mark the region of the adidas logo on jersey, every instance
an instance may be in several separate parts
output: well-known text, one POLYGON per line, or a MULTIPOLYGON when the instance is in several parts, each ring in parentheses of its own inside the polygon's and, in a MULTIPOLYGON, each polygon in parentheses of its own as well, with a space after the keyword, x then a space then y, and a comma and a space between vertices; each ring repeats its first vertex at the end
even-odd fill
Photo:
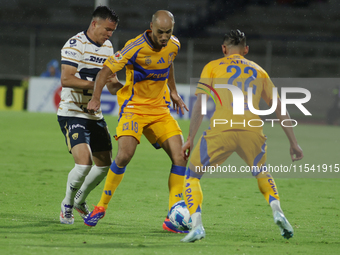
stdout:
POLYGON ((160 64, 165 63, 164 59, 161 57, 157 63, 158 64, 160 64))

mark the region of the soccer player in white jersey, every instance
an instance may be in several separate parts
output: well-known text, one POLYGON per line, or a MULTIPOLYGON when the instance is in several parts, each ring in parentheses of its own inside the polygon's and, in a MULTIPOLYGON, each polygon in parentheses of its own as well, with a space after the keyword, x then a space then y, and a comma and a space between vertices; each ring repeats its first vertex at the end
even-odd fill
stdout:
MULTIPOLYGON (((103 179, 107 174, 108 169, 111 164, 112 148, 111 140, 105 120, 100 109, 95 113, 90 113, 87 109, 87 104, 91 98, 95 80, 97 73, 101 70, 106 59, 114 54, 111 42, 108 40, 116 29, 119 21, 118 17, 114 11, 105 6, 98 6, 92 14, 92 19, 89 28, 85 31, 79 33, 69 39, 61 50, 61 69, 61 81, 62 85, 61 100, 57 114, 60 127, 64 135, 67 146, 74 159, 75 165, 68 175, 66 190, 66 195, 61 204, 60 222, 66 224, 74 224, 73 209, 74 207, 83 219, 89 212, 85 200, 88 195, 103 179)), ((115 94, 122 86, 114 73, 107 81, 106 85, 111 94, 115 94)))

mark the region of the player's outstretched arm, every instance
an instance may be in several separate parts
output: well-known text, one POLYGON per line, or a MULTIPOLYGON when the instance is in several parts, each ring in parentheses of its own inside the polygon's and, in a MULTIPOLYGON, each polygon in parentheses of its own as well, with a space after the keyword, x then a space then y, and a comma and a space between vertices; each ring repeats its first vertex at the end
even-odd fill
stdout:
POLYGON ((82 79, 79 78, 75 76, 77 69, 76 67, 70 65, 62 64, 61 67, 61 81, 62 87, 76 88, 81 89, 87 90, 91 89, 92 90, 95 82, 82 79))
POLYGON ((180 109, 182 114, 184 114, 184 110, 185 108, 188 112, 189 110, 185 104, 182 99, 179 95, 176 88, 174 71, 174 67, 173 62, 170 67, 168 82, 168 86, 170 91, 170 96, 173 103, 173 109, 177 111, 177 115, 179 113, 179 109, 180 109))
POLYGON ((124 85, 119 81, 116 73, 112 74, 111 74, 108 79, 106 85, 107 88, 112 95, 116 95, 119 89, 121 89, 124 85))
POLYGON ((198 93, 197 98, 197 99, 193 107, 192 113, 191 115, 189 133, 187 140, 182 147, 182 155, 185 160, 188 160, 191 150, 193 147, 194 139, 203 119, 203 115, 201 114, 201 110, 202 98, 198 93))
POLYGON ((103 89, 107 81, 107 80, 112 73, 111 69, 108 67, 104 65, 104 67, 98 73, 95 81, 93 95, 92 93, 92 98, 89 102, 87 106, 87 109, 90 111, 97 111, 100 107, 100 97, 103 89))
MULTIPOLYGON (((292 127, 292 123, 288 121, 286 121, 286 123, 288 122, 287 126, 281 126, 283 129, 290 143, 290 152, 291 158, 293 162, 299 160, 301 160, 303 157, 303 152, 300 146, 299 146, 292 127)), ((276 115, 277 117, 280 121, 281 124, 284 119, 290 119, 290 115, 289 115, 288 111, 286 111, 286 115, 281 115, 281 101, 279 97, 277 102, 278 104, 276 110, 276 115)))

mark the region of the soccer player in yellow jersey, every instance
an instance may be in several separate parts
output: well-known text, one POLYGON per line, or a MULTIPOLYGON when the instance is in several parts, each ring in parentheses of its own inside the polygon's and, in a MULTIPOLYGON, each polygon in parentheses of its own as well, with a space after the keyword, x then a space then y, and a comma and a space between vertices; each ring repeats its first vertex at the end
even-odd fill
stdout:
MULTIPOLYGON (((203 196, 200 185, 200 180, 204 171, 204 167, 221 165, 234 151, 251 167, 255 166, 259 170, 251 172, 257 180, 259 188, 272 209, 275 223, 279 226, 282 236, 287 239, 293 236, 293 229, 285 217, 281 208, 277 189, 273 177, 264 168, 266 161, 266 138, 263 134, 262 127, 256 127, 260 118, 249 110, 249 105, 244 104, 244 115, 233 115, 233 107, 235 107, 231 92, 227 89, 216 88, 216 84, 232 84, 242 90, 244 97, 250 96, 247 91, 252 93, 253 105, 255 109, 259 110, 259 102, 262 97, 268 105, 272 106, 272 100, 277 99, 278 105, 276 112, 277 118, 281 121, 285 119, 290 119, 289 114, 281 115, 281 108, 280 99, 276 94, 274 99, 272 93, 274 86, 266 72, 255 63, 243 57, 249 52, 244 33, 237 30, 233 30, 224 36, 222 48, 224 57, 210 62, 204 67, 196 90, 197 100, 193 108, 190 125, 190 129, 188 138, 182 149, 182 154, 185 159, 189 157, 195 136, 203 118, 201 114, 202 100, 202 94, 209 94, 210 90, 215 91, 216 108, 211 120, 210 128, 204 131, 192 153, 189 166, 186 172, 186 179, 184 191, 184 195, 192 220, 192 230, 180 241, 187 242, 193 242, 205 237, 205 232, 201 218, 201 211, 203 196), (225 120, 223 125, 216 125, 215 119, 228 120, 228 124, 225 120), (247 88, 251 86, 251 91, 247 88)), ((303 153, 295 137, 292 127, 283 127, 290 143, 290 153, 293 161, 302 159, 303 153)))
MULTIPOLYGON (((160 10, 153 15, 149 30, 126 43, 124 48, 106 60, 102 70, 98 73, 92 98, 88 105, 88 110, 98 111, 100 104, 100 96, 108 76, 126 67, 126 84, 117 92, 118 102, 120 107, 119 122, 116 129, 118 141, 118 150, 117 155, 109 170, 101 199, 92 213, 87 216, 84 221, 85 225, 94 226, 105 215, 105 211, 112 196, 123 177, 127 165, 133 156, 142 134, 156 147, 160 147, 164 149, 171 159, 172 163, 169 179, 169 210, 172 205, 181 200, 183 189, 186 166, 187 161, 181 156, 181 150, 183 143, 182 133, 177 123, 170 114, 167 86, 170 90, 170 96, 178 113, 180 109, 184 114, 184 109, 188 110, 186 106, 178 94, 175 85, 173 62, 180 47, 178 39, 172 35, 174 24, 173 16, 169 11, 160 10)), ((172 232, 183 233, 172 225, 167 217, 163 224, 164 229, 172 232)))

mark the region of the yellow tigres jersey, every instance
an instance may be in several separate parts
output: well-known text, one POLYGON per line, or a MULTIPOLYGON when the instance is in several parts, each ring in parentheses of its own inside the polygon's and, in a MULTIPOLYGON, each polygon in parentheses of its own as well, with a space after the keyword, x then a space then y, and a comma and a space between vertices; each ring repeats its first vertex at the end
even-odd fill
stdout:
POLYGON ((126 83, 123 88, 118 91, 117 96, 118 102, 120 106, 120 115, 125 112, 155 115, 168 113, 170 102, 166 100, 166 94, 168 90, 167 86, 167 82, 169 75, 170 67, 176 56, 180 48, 180 43, 176 37, 172 35, 166 46, 159 51, 155 51, 147 34, 152 30, 147 30, 142 34, 133 39, 129 40, 125 45, 123 49, 119 51, 113 56, 107 59, 104 65, 108 66, 114 74, 125 66, 126 68, 126 83))
POLYGON ((262 129, 260 117, 249 110, 248 103, 248 87, 252 88, 252 95, 253 105, 255 109, 259 110, 260 99, 263 98, 268 105, 272 99, 272 90, 274 86, 268 75, 260 66, 238 54, 235 54, 230 56, 222 58, 209 62, 203 69, 196 91, 196 95, 200 93, 209 94, 213 87, 217 93, 214 96, 216 107, 215 111, 210 121, 210 128, 215 130, 218 132, 229 130, 247 130, 262 133, 262 129), (238 87, 242 92, 244 96, 244 115, 233 115, 233 96, 229 89, 223 88, 215 88, 216 84, 229 84, 238 87), (217 123, 225 123, 223 124, 215 124, 217 123))

